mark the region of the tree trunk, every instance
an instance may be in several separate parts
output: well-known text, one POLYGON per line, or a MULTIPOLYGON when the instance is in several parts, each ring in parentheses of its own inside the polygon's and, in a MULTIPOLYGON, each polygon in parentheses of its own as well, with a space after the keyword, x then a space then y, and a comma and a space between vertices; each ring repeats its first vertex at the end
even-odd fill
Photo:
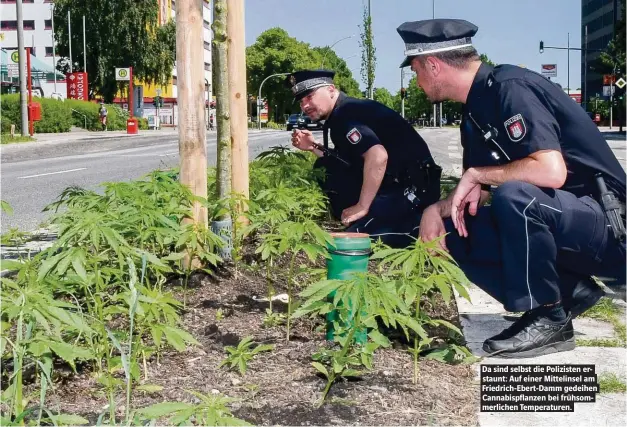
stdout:
MULTIPOLYGON (((246 74, 245 33, 244 26, 244 0, 227 0, 229 13, 227 17, 229 86, 230 92, 231 122, 232 150, 232 167, 233 191, 248 199, 249 195, 249 167, 247 111, 246 74)), ((245 217, 241 216, 237 222, 246 223, 245 217)), ((240 213, 246 206, 239 206, 240 213)))
MULTIPOLYGON (((180 182, 189 187, 194 195, 207 199, 207 161, 206 154, 204 116, 205 103, 204 96, 203 25, 202 3, 197 0, 178 0, 176 6, 177 91, 178 95, 177 99, 179 114, 179 151, 181 160, 180 175, 180 182)), ((208 224, 207 210, 198 202, 194 202, 192 210, 192 218, 183 220, 183 224, 192 222, 205 229, 208 224)), ((198 267, 198 262, 194 259, 193 265, 198 267)), ((184 263, 189 265, 189 259, 184 263)))
POLYGON ((217 195, 219 199, 230 197, 232 187, 231 128, 228 70, 227 21, 227 0, 215 0, 214 4, 213 41, 212 51, 213 57, 214 90, 216 97, 217 144, 217 195))

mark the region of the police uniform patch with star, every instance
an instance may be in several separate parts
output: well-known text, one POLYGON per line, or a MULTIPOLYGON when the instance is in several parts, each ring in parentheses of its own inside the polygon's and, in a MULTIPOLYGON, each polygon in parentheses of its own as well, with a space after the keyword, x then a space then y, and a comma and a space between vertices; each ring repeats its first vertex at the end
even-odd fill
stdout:
POLYGON ((359 143, 362 138, 361 134, 357 128, 352 128, 347 134, 346 136, 349 141, 351 144, 355 144, 359 143))
POLYGON ((526 134, 527 130, 525 121, 521 114, 516 114, 504 122, 505 129, 511 141, 518 142, 522 140, 526 134))

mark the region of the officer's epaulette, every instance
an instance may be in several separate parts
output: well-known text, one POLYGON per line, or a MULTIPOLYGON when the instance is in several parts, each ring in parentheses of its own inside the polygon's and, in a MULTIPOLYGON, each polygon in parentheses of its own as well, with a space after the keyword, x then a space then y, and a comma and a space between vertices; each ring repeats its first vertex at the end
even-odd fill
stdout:
POLYGON ((521 79, 525 79, 527 73, 530 73, 530 71, 523 68, 507 64, 504 64, 495 66, 491 73, 491 77, 493 80, 493 82, 498 84, 510 80, 521 79))

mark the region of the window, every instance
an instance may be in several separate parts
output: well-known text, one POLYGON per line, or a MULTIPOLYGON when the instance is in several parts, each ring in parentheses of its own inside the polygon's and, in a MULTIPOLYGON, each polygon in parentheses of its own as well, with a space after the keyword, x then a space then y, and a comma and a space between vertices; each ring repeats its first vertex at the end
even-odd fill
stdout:
POLYGON ((204 49, 207 50, 211 51, 211 43, 210 43, 206 41, 204 43, 204 49))
POLYGON ((0 29, 5 30, 17 30, 17 21, 13 21, 3 20, 0 24, 0 29))
MULTIPOLYGON (((0 0, 0 3, 5 4, 15 4, 16 2, 16 0, 0 0)), ((34 3, 34 0, 22 0, 22 3, 26 4, 27 3, 34 3)))
POLYGON ((211 64, 206 62, 204 64, 204 69, 207 71, 211 71, 211 64))
POLYGON ((23 21, 24 25, 24 30, 35 30, 35 21, 33 20, 25 20, 23 21))
POLYGON ((205 20, 203 20, 203 25, 205 29, 211 30, 211 26, 209 22, 205 20))
POLYGON ((172 83, 173 85, 177 85, 177 78, 178 77, 174 76, 172 78, 172 83))
POLYGON ((52 28, 52 20, 50 19, 46 19, 44 22, 44 29, 49 30, 53 29, 52 28))
POLYGON ((45 56, 53 56, 53 47, 49 46, 48 45, 45 49, 45 56))

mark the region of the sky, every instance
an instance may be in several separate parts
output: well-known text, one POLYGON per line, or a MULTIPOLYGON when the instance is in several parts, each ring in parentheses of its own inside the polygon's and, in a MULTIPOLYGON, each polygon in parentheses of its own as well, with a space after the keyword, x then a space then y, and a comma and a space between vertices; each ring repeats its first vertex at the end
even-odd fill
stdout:
MULTIPOLYGON (((541 64, 557 64, 557 77, 552 79, 567 88, 567 71, 570 67, 570 88, 574 89, 581 87, 581 56, 579 51, 570 51, 570 64, 568 68, 568 50, 545 49, 543 54, 539 54, 539 41, 543 40, 546 46, 567 47, 570 32, 570 47, 581 47, 581 0, 371 0, 371 10, 376 51, 376 68, 375 87, 385 87, 393 93, 399 91, 401 75, 399 66, 403 59, 404 45, 395 28, 404 22, 430 19, 433 13, 432 4, 435 3, 435 17, 465 19, 476 25, 479 29, 472 42, 480 53, 485 53, 493 62, 520 65, 539 72, 541 64)), ((282 27, 292 36, 313 46, 328 46, 345 37, 355 36, 335 44, 334 49, 340 57, 345 59, 356 80, 365 88, 360 75, 361 51, 359 45, 363 8, 368 0, 245 0, 246 46, 251 45, 262 32, 272 27, 282 27)), ((409 80, 411 71, 406 68, 405 86, 409 80)))

